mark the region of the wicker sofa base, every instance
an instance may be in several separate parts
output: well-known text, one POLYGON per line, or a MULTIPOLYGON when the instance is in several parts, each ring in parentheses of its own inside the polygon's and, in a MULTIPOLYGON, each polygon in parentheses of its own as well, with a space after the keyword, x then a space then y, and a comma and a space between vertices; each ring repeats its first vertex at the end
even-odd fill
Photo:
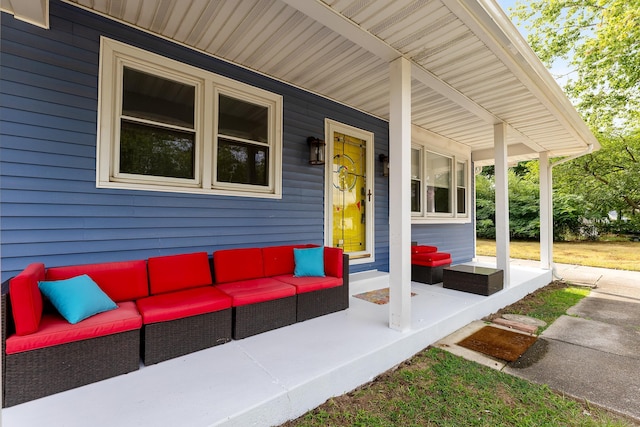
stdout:
POLYGON ((237 340, 271 330, 290 325, 296 323, 296 308, 297 296, 291 296, 283 298, 267 301, 259 303, 246 305, 233 308, 233 339, 237 340))
POLYGON ((126 332, 13 354, 5 355, 3 399, 3 407, 8 407, 78 387, 137 370, 140 365, 140 329, 126 332))
POLYGON ((422 265, 412 264, 411 269, 411 280, 417 282, 428 284, 432 284, 439 283, 443 282, 443 272, 445 267, 449 267, 450 264, 434 267, 420 266, 422 265))
POLYGON ((171 321, 148 324, 143 326, 142 335, 142 347, 141 352, 144 365, 150 365, 231 341, 232 329, 232 308, 223 310, 179 319, 171 321))

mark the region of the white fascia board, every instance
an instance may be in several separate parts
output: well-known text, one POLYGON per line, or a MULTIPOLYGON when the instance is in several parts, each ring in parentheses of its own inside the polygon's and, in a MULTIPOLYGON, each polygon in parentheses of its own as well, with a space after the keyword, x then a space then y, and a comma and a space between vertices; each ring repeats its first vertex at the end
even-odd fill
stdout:
POLYGON ((16 19, 23 21, 42 28, 49 29, 49 0, 2 0, 0 9, 8 13, 13 14, 16 19))

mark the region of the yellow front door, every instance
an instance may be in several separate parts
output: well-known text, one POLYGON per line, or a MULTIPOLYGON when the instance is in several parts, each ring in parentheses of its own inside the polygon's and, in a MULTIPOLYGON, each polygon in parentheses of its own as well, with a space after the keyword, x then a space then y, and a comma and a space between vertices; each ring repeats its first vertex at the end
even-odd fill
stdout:
POLYGON ((355 254, 364 253, 367 249, 367 217, 366 213, 367 203, 372 196, 367 188, 366 159, 366 141, 343 133, 333 132, 332 194, 333 224, 333 246, 342 248, 347 253, 355 254))

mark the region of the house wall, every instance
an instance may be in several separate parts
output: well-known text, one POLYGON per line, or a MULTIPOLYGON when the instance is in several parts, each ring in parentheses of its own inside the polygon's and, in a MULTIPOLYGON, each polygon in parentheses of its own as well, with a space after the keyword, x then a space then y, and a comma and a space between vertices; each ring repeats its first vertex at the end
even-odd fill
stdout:
MULTIPOLYGON (((0 72, 0 256, 3 281, 16 274, 32 262, 44 262, 46 266, 138 259, 161 255, 228 248, 308 242, 322 244, 324 240, 324 168, 308 164, 307 136, 323 136, 325 117, 375 133, 375 155, 388 152, 388 123, 320 97, 64 3, 50 1, 51 30, 45 30, 14 19, 10 14, 2 13, 0 72), (283 191, 281 200, 96 188, 96 144, 99 44, 101 35, 283 95, 283 191)), ((353 266, 352 271, 375 269, 388 272, 388 178, 382 176, 380 163, 376 161, 375 180, 375 263, 353 266)), ((450 244, 463 245, 471 239, 468 226, 414 227, 414 240, 436 243, 461 258, 467 258, 467 252, 450 244)))

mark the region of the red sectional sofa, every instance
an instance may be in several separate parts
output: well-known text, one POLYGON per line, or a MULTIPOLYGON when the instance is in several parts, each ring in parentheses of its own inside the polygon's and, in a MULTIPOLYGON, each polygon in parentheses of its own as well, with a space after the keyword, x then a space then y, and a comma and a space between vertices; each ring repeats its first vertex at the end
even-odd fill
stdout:
POLYGON ((220 250, 213 253, 213 258, 216 287, 232 297, 233 315, 233 339, 239 339, 315 317, 348 308, 348 261, 340 248, 322 247, 325 277, 312 276, 294 277, 295 261, 294 249, 321 249, 312 245, 293 245, 260 248, 249 248, 220 250))
POLYGON ((444 268, 450 266, 452 262, 451 254, 444 252, 438 252, 438 248, 434 246, 422 245, 413 245, 411 248, 411 266, 412 264, 411 276, 413 281, 429 284, 439 283, 443 281, 443 272, 444 268))
POLYGON ((9 302, 6 293, 2 293, 3 371, 3 406, 7 407, 132 371, 138 370, 140 361, 140 333, 142 319, 133 300, 148 294, 146 261, 123 262, 67 267, 57 267, 46 269, 43 263, 32 264, 8 282, 9 302), (69 323, 52 308, 46 306, 38 286, 40 281, 52 281, 70 278, 82 274, 88 274, 117 305, 117 309, 101 313, 74 324, 69 323), (7 309, 11 310, 11 315, 7 316, 7 309))
POLYGON ((149 296, 136 300, 136 305, 142 316, 143 321, 142 336, 142 359, 145 365, 149 365, 227 342, 231 340, 231 298, 218 289, 213 284, 208 254, 205 252, 148 258, 149 296))
POLYGON ((212 280, 212 264, 206 252, 155 257, 145 260, 46 268, 42 263, 31 264, 18 275, 2 284, 2 307, 3 407, 11 406, 118 375, 137 370, 141 360, 148 365, 237 339, 347 308, 349 299, 348 258, 341 249, 306 245, 293 245, 216 251, 213 260, 216 282, 212 280), (73 281, 79 278, 89 281, 113 305, 107 310, 70 324, 42 295, 40 282, 73 281), (321 275, 296 277, 294 249, 312 249, 322 251, 321 275))

